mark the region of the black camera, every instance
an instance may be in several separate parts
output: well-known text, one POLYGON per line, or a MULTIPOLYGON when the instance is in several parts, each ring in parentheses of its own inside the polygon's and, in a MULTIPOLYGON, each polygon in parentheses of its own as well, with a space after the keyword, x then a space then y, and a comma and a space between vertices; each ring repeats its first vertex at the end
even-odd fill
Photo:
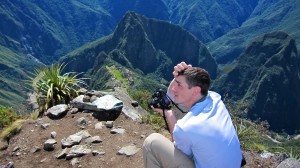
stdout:
POLYGON ((152 105, 155 108, 167 109, 171 109, 171 102, 165 91, 161 90, 163 89, 159 89, 152 95, 152 99, 148 104, 148 105, 150 109, 152 105))

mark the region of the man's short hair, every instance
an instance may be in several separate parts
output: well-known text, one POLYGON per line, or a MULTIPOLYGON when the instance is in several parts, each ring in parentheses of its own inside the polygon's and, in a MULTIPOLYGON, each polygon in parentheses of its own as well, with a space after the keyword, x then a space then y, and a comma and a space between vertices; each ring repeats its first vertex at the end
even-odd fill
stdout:
POLYGON ((201 88, 201 92, 205 97, 208 93, 208 92, 210 85, 211 80, 208 72, 204 69, 197 67, 192 67, 178 73, 178 75, 181 75, 186 77, 186 81, 188 85, 189 89, 190 88, 194 86, 198 86, 201 88))

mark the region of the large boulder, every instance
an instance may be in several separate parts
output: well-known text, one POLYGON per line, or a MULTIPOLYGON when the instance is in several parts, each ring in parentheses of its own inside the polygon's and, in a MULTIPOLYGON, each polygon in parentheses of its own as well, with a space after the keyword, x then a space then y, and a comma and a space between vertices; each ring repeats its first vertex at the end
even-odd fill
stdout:
POLYGON ((87 102, 83 101, 84 97, 84 95, 80 95, 70 102, 71 106, 72 106, 81 110, 83 110, 93 112, 93 116, 98 119, 101 120, 105 121, 114 120, 119 116, 122 110, 123 106, 123 102, 112 95, 103 95, 105 96, 95 98, 92 102, 87 102))

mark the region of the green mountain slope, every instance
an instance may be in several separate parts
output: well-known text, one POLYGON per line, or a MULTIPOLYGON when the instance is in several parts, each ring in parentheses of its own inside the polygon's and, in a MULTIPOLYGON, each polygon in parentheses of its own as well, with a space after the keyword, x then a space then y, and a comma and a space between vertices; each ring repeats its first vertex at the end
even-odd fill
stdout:
POLYGON ((244 50, 251 40, 257 36, 274 31, 282 31, 286 32, 292 36, 296 40, 296 44, 298 49, 300 48, 300 31, 299 27, 300 23, 300 18, 299 14, 300 10, 300 1, 296 0, 282 0, 276 1, 260 0, 250 17, 239 27, 230 31, 223 36, 212 42, 208 46, 210 51, 217 62, 223 64, 231 62, 241 54, 242 50, 244 50))
MULTIPOLYGON (((106 75, 107 70, 106 66, 110 67, 112 62, 116 62, 121 66, 131 71, 136 72, 143 76, 146 75, 157 81, 163 78, 170 81, 174 65, 183 60, 194 65, 203 67, 210 71, 213 77, 215 77, 217 73, 217 65, 205 46, 191 34, 179 27, 166 22, 153 19, 146 18, 133 12, 128 12, 119 23, 114 33, 111 35, 84 46, 63 57, 59 62, 70 62, 69 68, 68 70, 80 72, 88 72, 89 75, 95 77, 91 79, 91 86, 98 88, 103 88, 105 82, 108 82, 102 78, 109 79, 111 78, 106 75)), ((134 84, 136 80, 132 80, 134 84)), ((115 87, 111 85, 110 87, 115 87)))
POLYGON ((271 129, 278 131, 284 130, 290 133, 294 133, 295 131, 300 129, 300 101, 299 97, 300 93, 300 64, 295 41, 292 37, 283 32, 272 32, 264 35, 253 40, 251 44, 247 48, 241 55, 234 64, 228 65, 226 66, 214 82, 213 89, 219 91, 220 94, 225 95, 234 102, 243 102, 248 110, 248 116, 253 119, 260 119, 268 121, 271 129))
POLYGON ((29 78, 26 77, 29 75, 28 72, 32 72, 34 68, 43 65, 38 62, 35 58, 29 55, 23 55, 19 53, 15 53, 12 51, 0 45, 0 104, 6 106, 15 108, 22 111, 22 104, 25 100, 27 95, 25 86, 25 80, 29 78))
POLYGON ((174 24, 177 24, 184 28, 193 34, 202 41, 206 43, 210 42, 225 34, 231 30, 240 27, 241 24, 247 20, 256 6, 259 0, 246 0, 242 1, 238 0, 228 0, 224 1, 212 0, 208 1, 200 0, 192 0, 188 1, 180 0, 165 0, 170 12, 170 16, 169 20, 174 24))
POLYGON ((0 26, 0 44, 17 52, 29 53, 44 63, 50 63, 57 60, 61 56, 85 43, 110 33, 112 29, 112 25, 116 24, 109 14, 104 10, 100 8, 95 8, 82 3, 78 1, 74 1, 70 0, 66 1, 61 1, 57 0, 51 1, 16 1, 2 0, 0 8, 0 15, 1 19, 0 26))

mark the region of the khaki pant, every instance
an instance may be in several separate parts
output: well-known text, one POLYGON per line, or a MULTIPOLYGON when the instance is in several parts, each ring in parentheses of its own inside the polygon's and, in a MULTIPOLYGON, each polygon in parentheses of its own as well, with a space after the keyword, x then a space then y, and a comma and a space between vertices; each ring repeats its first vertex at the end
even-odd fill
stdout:
POLYGON ((153 133, 146 138, 143 145, 143 149, 144 167, 147 168, 193 168, 195 167, 194 162, 191 158, 189 158, 183 153, 179 150, 175 148, 173 143, 168 139, 162 135, 157 133, 153 133))

